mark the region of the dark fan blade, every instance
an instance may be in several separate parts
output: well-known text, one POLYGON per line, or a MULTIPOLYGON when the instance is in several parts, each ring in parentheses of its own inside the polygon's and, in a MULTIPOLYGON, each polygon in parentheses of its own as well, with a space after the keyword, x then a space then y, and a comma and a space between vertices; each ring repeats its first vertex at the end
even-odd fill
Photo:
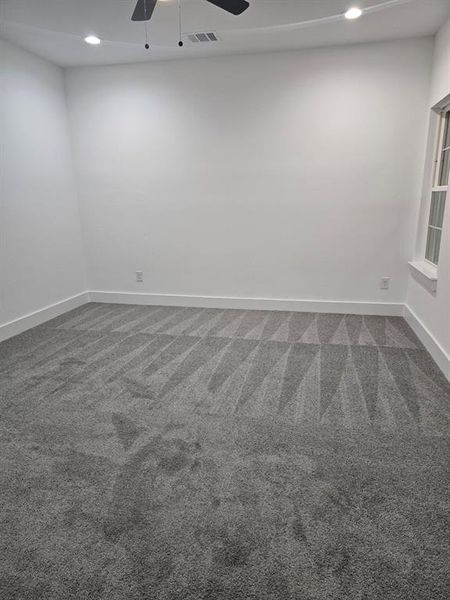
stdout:
POLYGON ((132 17, 132 21, 146 21, 150 19, 156 5, 157 0, 138 0, 134 11, 132 17))
POLYGON ((239 15, 245 11, 250 5, 246 0, 206 0, 216 6, 223 9, 228 12, 232 13, 234 15, 239 15))

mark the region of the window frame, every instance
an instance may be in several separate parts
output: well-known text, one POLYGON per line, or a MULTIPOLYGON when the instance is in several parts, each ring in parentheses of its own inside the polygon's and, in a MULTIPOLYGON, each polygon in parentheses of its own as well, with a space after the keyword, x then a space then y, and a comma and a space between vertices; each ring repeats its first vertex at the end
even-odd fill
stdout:
POLYGON ((444 147, 444 140, 450 126, 450 104, 448 103, 437 110, 438 122, 436 134, 436 141, 433 154, 433 167, 431 185, 431 189, 426 229, 424 253, 424 261, 436 269, 439 267, 440 250, 442 242, 444 223, 443 221, 442 226, 431 225, 433 204, 433 194, 441 192, 445 193, 444 202, 444 216, 448 201, 449 179, 446 185, 440 185, 440 175, 443 156, 444 152, 450 152, 450 146, 444 147), (437 264, 427 257, 427 252, 429 244, 430 230, 436 230, 440 231, 440 238, 438 252, 438 259, 437 264))

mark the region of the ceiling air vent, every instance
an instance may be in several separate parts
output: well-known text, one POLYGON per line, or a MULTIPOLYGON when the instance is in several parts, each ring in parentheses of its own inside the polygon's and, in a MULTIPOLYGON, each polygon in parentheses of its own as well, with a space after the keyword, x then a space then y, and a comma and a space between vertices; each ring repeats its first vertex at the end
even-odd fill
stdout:
POLYGON ((201 33, 196 33, 190 34, 187 36, 190 41, 194 43, 203 42, 215 42, 219 41, 219 38, 217 34, 213 32, 199 32, 201 33))

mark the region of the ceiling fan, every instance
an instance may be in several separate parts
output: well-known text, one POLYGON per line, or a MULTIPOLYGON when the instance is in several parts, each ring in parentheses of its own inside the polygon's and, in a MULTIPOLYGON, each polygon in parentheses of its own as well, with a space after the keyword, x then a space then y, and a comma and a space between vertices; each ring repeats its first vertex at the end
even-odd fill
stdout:
MULTIPOLYGON (((208 2, 234 15, 240 15, 250 6, 248 0, 205 0, 208 2)), ((132 16, 132 21, 148 21, 152 16, 155 7, 157 3, 157 0, 138 0, 132 16)))

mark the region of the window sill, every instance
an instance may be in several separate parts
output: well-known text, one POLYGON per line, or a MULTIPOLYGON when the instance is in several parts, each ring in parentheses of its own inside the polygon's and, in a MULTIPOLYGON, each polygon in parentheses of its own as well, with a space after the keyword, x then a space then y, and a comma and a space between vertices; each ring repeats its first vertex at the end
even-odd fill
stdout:
POLYGON ((438 279, 438 269, 434 266, 427 262, 412 261, 408 263, 412 272, 416 279, 420 283, 430 291, 434 294, 436 292, 438 279))

